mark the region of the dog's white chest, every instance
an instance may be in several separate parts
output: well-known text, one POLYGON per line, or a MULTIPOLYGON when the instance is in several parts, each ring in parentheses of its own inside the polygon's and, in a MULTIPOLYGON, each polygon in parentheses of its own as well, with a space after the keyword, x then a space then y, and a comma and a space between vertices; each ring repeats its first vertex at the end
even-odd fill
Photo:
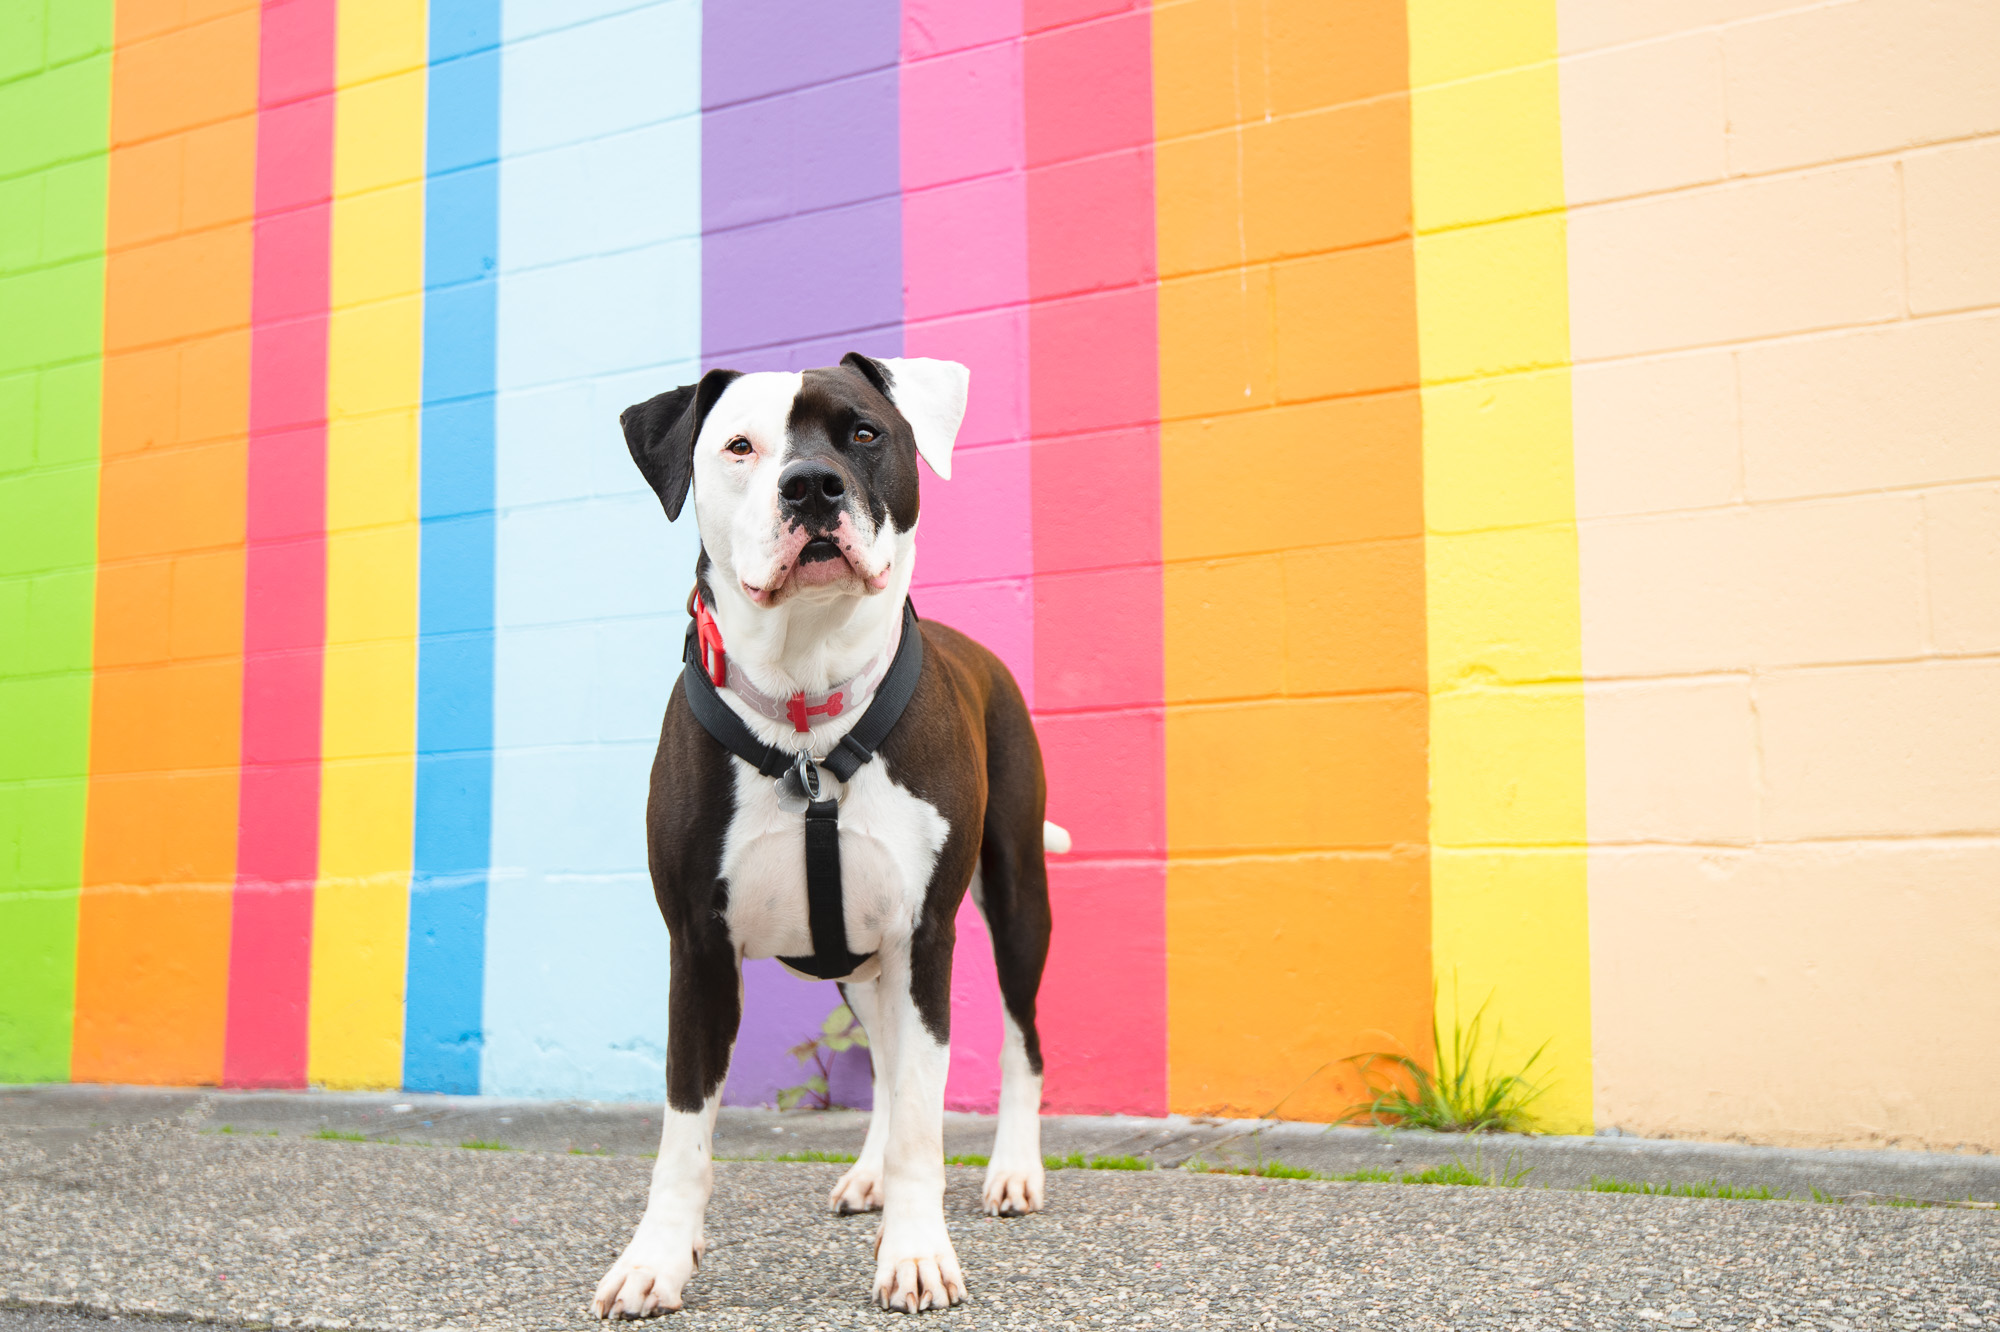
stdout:
MULTIPOLYGON (((881 757, 859 768, 840 800, 841 872, 848 948, 858 954, 873 954, 888 940, 909 935, 922 905, 933 868, 950 829, 939 810, 895 781, 881 757)), ((779 810, 775 782, 732 757, 737 809, 724 840, 720 871, 727 884, 726 920, 732 940, 747 958, 812 955, 806 885, 803 816, 779 810)))

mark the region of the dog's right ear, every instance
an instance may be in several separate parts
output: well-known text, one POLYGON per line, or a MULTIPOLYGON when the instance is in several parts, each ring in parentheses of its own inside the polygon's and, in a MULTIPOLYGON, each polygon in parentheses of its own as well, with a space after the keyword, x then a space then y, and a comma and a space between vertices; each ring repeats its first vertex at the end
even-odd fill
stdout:
POLYGON ((655 490, 670 521, 678 517, 691 484, 693 448, 705 418, 728 385, 741 375, 735 370, 716 369, 707 372, 697 384, 685 385, 626 409, 619 417, 632 458, 649 485, 655 490))

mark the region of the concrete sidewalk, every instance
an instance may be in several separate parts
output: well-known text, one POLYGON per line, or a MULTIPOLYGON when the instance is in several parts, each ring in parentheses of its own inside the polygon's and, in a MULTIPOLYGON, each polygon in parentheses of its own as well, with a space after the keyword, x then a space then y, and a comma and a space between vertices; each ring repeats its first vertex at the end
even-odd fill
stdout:
MULTIPOLYGON (((1044 1119, 1044 1150, 1051 1155, 1132 1156, 1158 1167, 1180 1167, 1193 1161, 1240 1170, 1274 1162, 1333 1176, 1378 1169, 1402 1174, 1459 1161, 1487 1174, 1517 1175, 1530 1187, 1587 1188, 1594 1178, 1662 1185, 1714 1182, 1806 1200, 1818 1194, 1845 1199, 2000 1203, 2000 1156, 1879 1151, 1814 1151, 1633 1138, 1484 1135, 1477 1137, 1261 1121, 1049 1116, 1044 1119)), ((386 1093, 257 1092, 61 1085, 0 1089, 0 1135, 59 1149, 107 1129, 167 1119, 198 1120, 205 1130, 300 1137, 321 1133, 357 1134, 369 1140, 451 1146, 478 1140, 525 1151, 642 1156, 657 1149, 660 1109, 657 1104, 531 1101, 386 1093)), ((721 1111, 715 1148, 718 1158, 754 1158, 814 1151, 854 1152, 866 1129, 865 1111, 779 1112, 731 1107, 721 1111)), ((992 1145, 993 1122, 990 1116, 952 1113, 946 1123, 947 1154, 986 1154, 992 1145)))

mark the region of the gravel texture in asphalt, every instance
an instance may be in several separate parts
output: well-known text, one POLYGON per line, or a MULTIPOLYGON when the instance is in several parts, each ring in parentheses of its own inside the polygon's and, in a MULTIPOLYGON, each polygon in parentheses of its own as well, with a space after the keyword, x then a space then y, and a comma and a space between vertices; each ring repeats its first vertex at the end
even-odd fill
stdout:
MULTIPOLYGON (((1048 1211, 1032 1218, 993 1221, 978 1214, 979 1170, 951 1169, 946 1207, 972 1299, 937 1319, 955 1328, 1811 1328, 2000 1327, 2000 1215, 1983 1211, 1674 1198, 1539 1189, 1318 1182, 1152 1171, 1063 1170, 1050 1175, 1048 1211)), ((398 1329, 583 1327, 591 1288, 625 1241, 643 1206, 649 1162, 633 1159, 248 1136, 162 1122, 104 1130, 59 1152, 24 1138, 0 1139, 0 1300, 239 1323, 398 1329)), ((868 1303, 875 1219, 833 1217, 823 1200, 843 1166, 725 1160, 708 1217, 709 1254, 677 1319, 709 1328, 834 1328, 895 1320, 868 1303)), ((67 1329, 60 1319, 17 1311, 0 1314, 0 1329, 67 1329)))

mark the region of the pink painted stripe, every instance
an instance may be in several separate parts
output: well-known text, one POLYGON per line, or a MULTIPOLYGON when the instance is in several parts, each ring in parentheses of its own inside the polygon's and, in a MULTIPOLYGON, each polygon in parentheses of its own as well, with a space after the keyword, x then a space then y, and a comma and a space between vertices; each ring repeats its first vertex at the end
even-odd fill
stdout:
POLYGON ((1050 862, 1055 935, 1039 1011, 1047 1059, 1046 1108, 1051 1112, 1166 1112, 1164 716, 1150 12, 1145 0, 1028 0, 1024 65, 1029 261, 1036 708, 1050 784, 1050 817, 1071 831, 1076 851, 1050 862))
POLYGON ((317 874, 321 696, 325 619, 326 371, 337 0, 263 0, 253 275, 247 514, 245 641, 238 875, 233 900, 224 1082, 233 1086, 302 1086, 305 1080, 313 883, 317 874))
MULTIPOLYGON (((957 443, 949 483, 924 472, 920 553, 913 594, 924 616, 958 627, 990 648, 1008 665, 1032 703, 1034 683, 1033 543, 1030 427, 1027 397, 1027 231, 1021 13, 1019 2, 967 5, 960 0, 906 0, 903 11, 900 112, 906 355, 958 360, 972 369, 970 406, 957 443)), ((983 919, 968 897, 959 914, 954 964, 951 1063, 945 1098, 952 1109, 991 1110, 997 1106, 1002 1012, 990 939, 983 919)))

